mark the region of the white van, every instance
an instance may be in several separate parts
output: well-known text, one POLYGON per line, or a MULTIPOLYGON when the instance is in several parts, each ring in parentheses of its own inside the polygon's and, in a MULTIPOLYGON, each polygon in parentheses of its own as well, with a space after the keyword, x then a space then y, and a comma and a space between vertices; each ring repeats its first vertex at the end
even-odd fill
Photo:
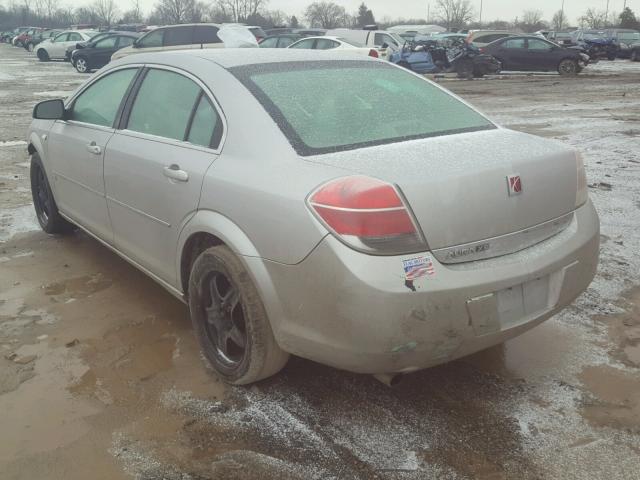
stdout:
POLYGON ((326 35, 331 36, 339 37, 351 42, 355 42, 367 47, 377 49, 382 58, 386 55, 386 46, 396 49, 400 48, 406 42, 399 36, 392 32, 377 30, 354 30, 343 28, 327 30, 326 35))

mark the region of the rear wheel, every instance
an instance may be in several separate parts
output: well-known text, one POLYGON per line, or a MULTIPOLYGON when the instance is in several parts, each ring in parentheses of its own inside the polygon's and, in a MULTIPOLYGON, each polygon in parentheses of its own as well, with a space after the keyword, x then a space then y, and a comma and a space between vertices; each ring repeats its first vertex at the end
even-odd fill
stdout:
POLYGON ((205 250, 196 260, 190 273, 188 296, 190 312, 195 332, 205 357, 220 376, 229 383, 238 385, 252 383, 277 373, 287 362, 289 354, 280 349, 276 342, 265 310, 257 291, 246 270, 236 255, 227 246, 216 246, 205 250))
POLYGON ((43 62, 49 61, 49 56, 46 50, 42 49, 39 49, 37 52, 37 56, 40 61, 43 62))
POLYGON ((75 66, 76 70, 80 73, 88 73, 89 71, 88 63, 85 57, 78 57, 75 61, 75 66))
POLYGON ((558 71, 560 75, 564 75, 569 76, 576 75, 578 72, 578 65, 577 61, 570 59, 565 59, 560 62, 558 66, 558 71))
POLYGON ((632 50, 632 51, 630 55, 630 60, 635 62, 636 61, 640 61, 640 51, 638 50, 632 50))
POLYGON ((72 231, 74 227, 61 216, 59 212, 54 198, 43 166, 39 156, 36 152, 31 159, 30 175, 32 195, 34 206, 39 224, 46 233, 53 234, 66 233, 72 231))

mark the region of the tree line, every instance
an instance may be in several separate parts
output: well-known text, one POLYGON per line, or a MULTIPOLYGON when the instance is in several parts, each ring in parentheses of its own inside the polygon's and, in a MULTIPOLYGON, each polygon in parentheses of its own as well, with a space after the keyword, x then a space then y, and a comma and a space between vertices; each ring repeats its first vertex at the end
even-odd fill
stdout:
MULTIPOLYGON (((515 30, 530 32, 547 29, 562 30, 570 26, 566 12, 558 10, 549 21, 544 20, 542 11, 534 9, 526 10, 512 21, 500 20, 481 22, 470 0, 436 0, 433 18, 424 19, 380 18, 377 23, 372 10, 363 2, 356 12, 349 12, 338 3, 326 0, 314 1, 305 8, 302 22, 298 18, 280 10, 269 9, 268 0, 158 0, 151 11, 145 14, 140 7, 139 0, 129 0, 129 9, 121 10, 114 0, 94 0, 84 6, 72 7, 62 4, 62 0, 10 0, 7 7, 0 5, 0 28, 9 28, 22 25, 57 27, 63 27, 74 24, 96 24, 107 26, 123 23, 145 23, 151 25, 206 22, 225 23, 236 22, 265 27, 282 26, 299 27, 303 22, 310 27, 331 29, 340 27, 359 28, 376 23, 382 28, 398 24, 438 24, 451 31, 467 28, 485 28, 515 30)), ((626 7, 621 14, 588 8, 577 20, 576 26, 595 29, 609 27, 640 28, 640 24, 630 8, 626 7)))

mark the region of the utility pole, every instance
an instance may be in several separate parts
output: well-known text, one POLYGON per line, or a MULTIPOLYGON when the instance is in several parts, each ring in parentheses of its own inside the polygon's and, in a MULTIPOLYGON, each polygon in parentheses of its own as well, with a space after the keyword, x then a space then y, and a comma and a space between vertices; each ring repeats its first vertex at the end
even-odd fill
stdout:
POLYGON ((480 6, 479 21, 480 27, 482 23, 482 16, 483 4, 483 0, 480 0, 480 6))
POLYGON ((604 24, 605 28, 608 24, 608 20, 609 6, 609 1, 611 0, 607 0, 606 10, 604 24))
POLYGON ((430 2, 427 2, 427 24, 430 24, 430 2))
POLYGON ((562 30, 564 18, 564 6, 565 0, 562 0, 561 10, 560 21, 559 30, 562 30))

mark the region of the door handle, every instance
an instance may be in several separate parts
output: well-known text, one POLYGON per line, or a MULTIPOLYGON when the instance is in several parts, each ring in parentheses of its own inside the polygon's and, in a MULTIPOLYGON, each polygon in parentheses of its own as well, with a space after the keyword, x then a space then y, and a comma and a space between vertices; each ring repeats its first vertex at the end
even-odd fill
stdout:
POLYGON ((181 170, 179 165, 173 164, 167 167, 164 167, 164 175, 169 178, 175 180, 183 182, 187 182, 189 177, 187 172, 181 170))
POLYGON ((102 151, 100 146, 97 145, 95 141, 92 141, 91 143, 87 145, 87 148, 88 152, 89 152, 96 155, 100 155, 102 151))

